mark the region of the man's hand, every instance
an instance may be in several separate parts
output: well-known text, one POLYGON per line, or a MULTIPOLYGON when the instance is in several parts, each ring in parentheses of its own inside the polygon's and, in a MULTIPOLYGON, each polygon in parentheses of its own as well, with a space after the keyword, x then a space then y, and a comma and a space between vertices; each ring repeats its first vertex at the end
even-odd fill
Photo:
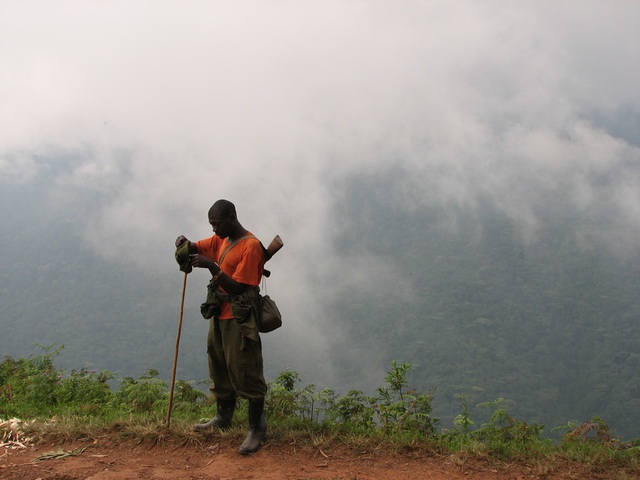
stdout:
POLYGON ((199 268, 207 268, 211 270, 212 274, 216 274, 220 269, 217 263, 212 259, 203 255, 197 254, 191 254, 190 257, 190 262, 191 266, 199 268))
POLYGON ((190 242, 189 241, 185 236, 181 235, 175 240, 175 244, 176 248, 178 247, 186 241, 186 242, 190 242))

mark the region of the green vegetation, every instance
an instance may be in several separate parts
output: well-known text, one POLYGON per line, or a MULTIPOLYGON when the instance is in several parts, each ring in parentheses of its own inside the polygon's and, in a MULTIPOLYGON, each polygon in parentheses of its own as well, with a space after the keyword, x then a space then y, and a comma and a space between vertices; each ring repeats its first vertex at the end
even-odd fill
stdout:
MULTIPOLYGON (((562 461, 581 462, 595 469, 612 468, 629 473, 640 473, 640 440, 625 442, 612 438, 605 420, 596 418, 579 425, 568 424, 560 428, 565 432, 562 441, 556 444, 542 437, 543 426, 522 422, 509 413, 504 398, 476 406, 492 412, 487 422, 477 427, 466 396, 459 396, 461 412, 453 421, 454 428, 438 430, 439 420, 431 415, 432 394, 415 391, 408 385, 407 378, 411 365, 394 361, 385 378, 386 384, 372 397, 354 389, 342 397, 329 389, 318 390, 313 384, 298 389, 300 378, 296 371, 283 371, 270 384, 266 403, 271 441, 319 447, 330 442, 338 442, 354 447, 381 445, 400 451, 415 449, 434 454, 446 454, 458 459, 475 458, 497 461, 544 462, 547 469, 562 461)), ((168 433, 164 428, 169 395, 167 383, 156 378, 159 372, 150 370, 138 378, 123 377, 114 390, 108 386, 114 374, 84 370, 67 372, 55 368, 54 360, 62 348, 43 347, 43 353, 17 359, 7 357, 0 365, 0 419, 18 418, 26 422, 32 435, 43 438, 51 436, 89 436, 114 428, 124 437, 161 441, 168 433)), ((214 413, 215 402, 188 382, 178 380, 174 393, 172 433, 186 443, 199 441, 191 431, 191 424, 214 413)), ((246 408, 239 408, 235 430, 219 435, 232 435, 244 427, 246 408)))

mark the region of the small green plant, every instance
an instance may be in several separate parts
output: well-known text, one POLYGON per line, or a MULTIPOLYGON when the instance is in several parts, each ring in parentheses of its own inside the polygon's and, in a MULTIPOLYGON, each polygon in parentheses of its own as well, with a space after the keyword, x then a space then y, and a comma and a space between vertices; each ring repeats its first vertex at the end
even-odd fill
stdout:
MULTIPOLYGON (((183 413, 198 413, 203 406, 207 402, 207 397, 205 393, 193 387, 193 383, 182 380, 178 380, 175 385, 174 391, 173 410, 174 414, 183 413)), ((166 404, 168 408, 168 391, 163 397, 163 401, 157 404, 164 407, 166 398, 166 404)))
POLYGON ((376 414, 382 428, 388 432, 414 431, 431 436, 435 434, 438 420, 431 417, 432 405, 432 394, 418 393, 407 388, 407 381, 406 377, 411 365, 407 363, 398 364, 393 360, 391 369, 387 374, 385 378, 389 386, 378 388, 379 400, 375 407, 376 414))
POLYGON ((299 374, 295 371, 285 370, 278 375, 274 383, 279 386, 286 391, 291 392, 294 390, 295 384, 299 382, 300 380, 299 374))
POLYGON ((468 400, 466 395, 458 395, 457 398, 459 400, 462 410, 462 411, 453 421, 454 426, 454 430, 458 433, 464 438, 466 438, 470 435, 472 426, 475 426, 475 424, 472 420, 471 416, 471 412, 468 405, 468 400))
POLYGON ((543 430, 543 426, 519 421, 507 412, 504 399, 500 398, 496 400, 479 404, 478 407, 487 407, 495 409, 488 422, 483 424, 479 429, 473 432, 473 436, 485 444, 489 450, 498 455, 510 455, 522 447, 541 443, 540 436, 543 430))
POLYGON ((310 384, 301 389, 296 389, 295 385, 299 382, 300 378, 297 372, 288 370, 280 373, 274 382, 270 383, 267 395, 266 402, 268 408, 271 413, 284 417, 294 417, 309 423, 318 423, 323 415, 335 402, 336 395, 331 389, 324 389, 318 392, 314 384, 310 384))
POLYGON ((193 382, 189 382, 182 380, 178 380, 175 385, 174 396, 174 401, 183 403, 196 404, 200 403, 206 399, 206 395, 202 392, 193 387, 193 382))
POLYGON ((299 413, 302 419, 311 422, 319 422, 322 415, 335 403, 336 395, 333 390, 326 388, 318 392, 317 393, 315 385, 310 384, 300 391, 298 405, 299 413))
POLYGON ((106 403, 111 401, 113 393, 108 384, 108 381, 114 378, 114 374, 107 371, 103 371, 99 373, 83 368, 80 370, 73 369, 69 375, 61 379, 60 385, 56 396, 59 402, 67 404, 102 403, 106 403))
POLYGON ((72 370, 70 374, 62 378, 56 393, 57 401, 62 409, 67 409, 72 413, 84 415, 91 415, 97 413, 100 409, 110 407, 114 397, 114 394, 107 382, 114 377, 113 373, 106 371, 99 372, 99 373, 84 368, 80 370, 72 370))
POLYGON ((294 371, 285 370, 279 374, 273 382, 270 382, 265 401, 266 407, 272 415, 280 417, 286 417, 294 414, 297 409, 297 401, 298 393, 294 390, 296 384, 299 380, 299 374, 294 371))
POLYGON ((373 406, 376 402, 376 398, 364 395, 360 390, 350 390, 346 395, 336 400, 327 411, 327 418, 335 423, 344 425, 358 430, 374 428, 375 424, 373 420, 374 416, 373 406))
POLYGON ((137 379, 130 377, 125 377, 120 380, 120 384, 116 394, 117 399, 128 407, 132 412, 151 412, 155 404, 163 401, 167 388, 166 382, 157 379, 158 371, 154 369, 149 369, 146 373, 142 375, 137 379))

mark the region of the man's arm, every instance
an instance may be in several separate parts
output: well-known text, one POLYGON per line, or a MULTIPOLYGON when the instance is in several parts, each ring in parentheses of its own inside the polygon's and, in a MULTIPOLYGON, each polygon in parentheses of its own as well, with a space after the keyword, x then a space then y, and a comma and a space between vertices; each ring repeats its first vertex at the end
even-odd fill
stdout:
POLYGON ((216 278, 219 285, 227 292, 231 294, 238 295, 242 293, 251 286, 243 283, 238 282, 222 271, 217 263, 212 259, 206 256, 198 254, 194 254, 190 256, 190 262, 191 266, 199 268, 207 268, 211 272, 212 276, 216 278))
POLYGON ((252 286, 242 283, 238 282, 229 276, 221 272, 217 280, 219 285, 227 292, 235 295, 239 295, 252 286))

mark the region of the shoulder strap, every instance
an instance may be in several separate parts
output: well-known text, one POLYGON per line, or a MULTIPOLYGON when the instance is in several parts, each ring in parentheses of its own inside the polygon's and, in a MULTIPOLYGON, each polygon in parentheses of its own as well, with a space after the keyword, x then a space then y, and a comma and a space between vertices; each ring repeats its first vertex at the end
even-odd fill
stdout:
POLYGON ((256 238, 253 234, 249 234, 237 239, 230 243, 220 256, 217 263, 220 265, 228 252, 228 251, 238 243, 243 240, 249 238, 256 238))

